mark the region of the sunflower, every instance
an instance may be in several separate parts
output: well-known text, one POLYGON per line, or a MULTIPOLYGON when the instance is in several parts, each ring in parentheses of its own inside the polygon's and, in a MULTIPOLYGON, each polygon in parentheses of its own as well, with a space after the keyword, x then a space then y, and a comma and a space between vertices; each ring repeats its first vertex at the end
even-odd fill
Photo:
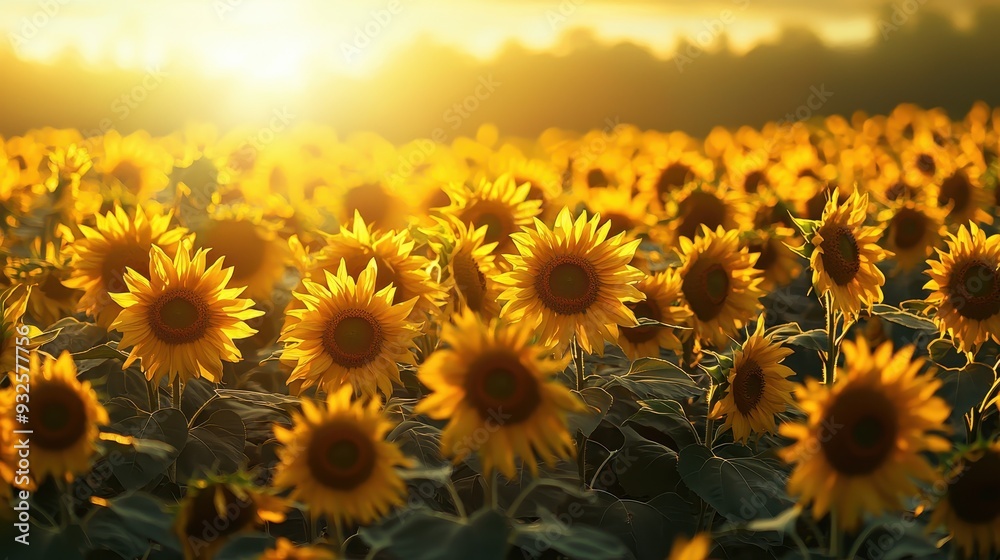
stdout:
POLYGON ((706 560, 712 548, 712 542, 710 534, 706 533, 700 533, 689 539, 684 536, 676 537, 669 556, 666 560, 706 560))
POLYGON ((1000 233, 987 238, 986 233, 974 223, 970 223, 968 229, 962 225, 956 234, 948 234, 947 251, 937 250, 939 260, 928 261, 930 268, 925 272, 932 278, 923 288, 933 291, 926 300, 937 307, 934 319, 943 334, 949 334, 963 351, 970 352, 989 339, 1000 342, 1000 233))
MULTIPOLYGON (((109 418, 88 381, 81 382, 77 378, 77 367, 69 352, 65 351, 56 359, 46 356, 42 359, 38 353, 33 352, 30 357, 28 374, 31 381, 31 397, 27 423, 18 426, 30 432, 31 477, 36 484, 44 481, 49 475, 71 481, 74 475, 89 472, 91 465, 91 460, 96 450, 95 443, 99 434, 99 427, 109 423, 109 418)), ((14 425, 15 406, 3 409, 10 424, 14 425)), ((13 403, 15 398, 11 393, 5 400, 13 403)))
POLYGON ((914 134, 913 140, 900 152, 900 159, 907 184, 923 187, 935 184, 939 184, 955 170, 955 158, 949 150, 939 145, 934 141, 932 133, 926 130, 920 130, 914 134))
POLYGON ((306 546, 298 547, 291 541, 283 537, 279 537, 275 543, 275 547, 264 552, 259 558, 259 560, 336 560, 337 556, 330 550, 316 546, 306 546))
POLYGON ((615 341, 618 337, 618 326, 639 326, 635 316, 625 303, 642 300, 642 294, 634 286, 645 274, 629 265, 639 244, 639 240, 624 242, 624 232, 608 239, 611 222, 601 223, 600 216, 588 217, 585 211, 574 222, 569 209, 562 209, 552 230, 536 219, 535 227, 511 236, 520 255, 506 255, 512 270, 497 277, 497 282, 507 287, 500 296, 505 302, 501 312, 503 318, 510 321, 523 321, 537 328, 543 344, 555 344, 556 352, 566 352, 573 337, 585 352, 603 354, 605 341, 615 341))
POLYGON ((726 230, 739 229, 748 226, 746 218, 749 212, 745 197, 736 191, 725 187, 716 187, 706 184, 694 184, 672 194, 666 201, 666 214, 672 220, 673 240, 683 236, 692 239, 699 234, 704 226, 711 230, 721 227, 726 230))
POLYGON ((417 325, 407 320, 417 298, 393 304, 395 288, 391 284, 381 289, 376 288, 377 266, 373 258, 355 280, 348 273, 343 261, 336 275, 327 272, 324 285, 306 279, 303 283, 307 292, 293 294, 305 307, 287 311, 292 320, 287 323, 279 339, 285 346, 281 360, 287 366, 293 368, 288 379, 289 385, 296 384, 301 391, 316 385, 331 394, 345 384, 367 397, 380 392, 387 397, 392 394, 393 383, 400 383, 398 363, 415 363, 410 348, 413 340, 419 333, 417 325))
MULTIPOLYGON (((648 319, 671 325, 685 325, 693 313, 682 303, 681 292, 682 279, 675 269, 668 269, 652 275, 648 275, 636 284, 636 288, 646 296, 643 300, 626 304, 638 319, 648 319)), ((618 344, 630 360, 635 360, 641 357, 659 357, 661 348, 680 352, 682 345, 675 328, 656 326, 621 327, 618 338, 618 344)))
POLYGON ((552 466, 557 460, 573 456, 575 445, 566 424, 566 413, 584 411, 583 405, 569 390, 553 378, 568 365, 568 359, 553 359, 550 348, 532 344, 534 329, 529 322, 502 324, 495 320, 485 323, 473 313, 468 311, 453 317, 453 323, 444 324, 442 339, 448 346, 433 352, 420 367, 418 379, 432 391, 417 406, 415 411, 439 420, 448 419, 441 441, 442 452, 459 463, 474 451, 480 457, 485 477, 497 470, 509 479, 514 479, 518 457, 535 475, 539 458, 552 466), (492 435, 484 442, 472 436, 484 428, 492 435))
POLYGON ((947 490, 944 498, 936 504, 929 527, 945 526, 964 557, 995 558, 1000 551, 1000 496, 997 475, 1000 470, 1000 442, 995 442, 987 446, 977 446, 964 452, 955 463, 945 479, 947 490))
POLYGON ((916 480, 932 480, 935 474, 921 453, 947 451, 951 446, 947 440, 934 433, 945 425, 950 412, 947 402, 933 395, 942 383, 929 374, 920 374, 924 359, 911 360, 915 349, 911 346, 894 353, 891 342, 885 343, 872 352, 864 338, 844 343, 843 350, 849 369, 830 387, 810 378, 797 396, 801 409, 808 415, 807 423, 783 424, 778 430, 796 442, 780 452, 786 461, 796 464, 788 483, 788 492, 804 503, 813 503, 813 514, 818 520, 830 510, 847 532, 855 529, 866 511, 874 514, 902 508, 902 497, 917 494, 916 480))
POLYGON ((936 199, 937 205, 948 208, 947 220, 949 224, 962 224, 973 221, 992 223, 992 216, 984 209, 989 206, 990 198, 989 193, 983 185, 982 178, 986 171, 982 166, 969 164, 958 169, 948 175, 938 184, 931 185, 928 191, 932 199, 936 199))
MULTIPOLYGON (((18 283, 0 292, 0 375, 11 375, 17 368, 17 347, 26 345, 17 342, 25 342, 23 330, 30 329, 37 334, 37 330, 21 323, 30 296, 31 286, 18 283)), ((27 338, 29 342, 33 333, 29 332, 27 338)))
POLYGON ((738 230, 726 231, 720 227, 714 231, 704 227, 701 234, 693 241, 683 236, 679 239, 682 264, 679 275, 683 279, 681 289, 687 305, 693 313, 692 320, 693 333, 698 341, 703 341, 720 348, 728 345, 728 337, 744 326, 762 308, 758 299, 764 295, 759 286, 762 281, 761 272, 754 268, 757 256, 750 254, 747 248, 740 248, 738 230))
POLYGON ((136 208, 134 218, 130 218, 122 207, 116 206, 115 210, 104 215, 98 214, 96 228, 79 224, 83 237, 75 240, 68 248, 68 254, 72 257, 70 278, 62 283, 67 287, 84 291, 77 308, 96 318, 98 324, 107 330, 122 308, 112 301, 108 293, 121 292, 127 289, 123 279, 127 269, 131 268, 144 277, 149 277, 149 253, 153 244, 157 245, 169 255, 176 253, 176 246, 187 233, 184 228, 170 228, 172 214, 148 216, 141 206, 136 208))
POLYGON ((699 146, 686 134, 675 132, 654 138, 645 146, 645 153, 639 155, 633 163, 637 177, 636 188, 651 199, 655 209, 662 209, 665 202, 692 182, 709 182, 715 178, 715 169, 713 163, 701 153, 699 146))
POLYGON ((564 199, 562 175, 556 166, 548 160, 532 159, 523 156, 517 149, 505 144, 492 154, 487 164, 490 178, 495 180, 505 175, 509 175, 517 186, 528 184, 529 188, 526 200, 536 200, 541 202, 539 219, 551 224, 561 208, 557 201, 564 199))
POLYGON ((182 382, 192 378, 203 377, 217 383, 222 377, 222 361, 236 362, 242 357, 232 340, 246 338, 256 333, 243 321, 264 315, 262 311, 252 309, 253 300, 240 298, 244 288, 226 288, 233 274, 233 268, 223 268, 223 259, 219 258, 210 266, 206 266, 206 251, 198 249, 192 257, 189 243, 181 243, 173 260, 155 244, 150 248, 149 280, 133 269, 128 269, 124 279, 128 292, 110 294, 113 300, 124 309, 110 326, 122 333, 121 348, 132 347, 123 367, 127 368, 138 358, 147 379, 157 382, 166 375, 171 381, 179 375, 182 382))
MULTIPOLYGON (((67 236, 63 235, 57 242, 44 243, 37 237, 28 249, 29 255, 22 258, 10 258, 4 272, 7 277, 15 283, 21 283, 32 286, 28 299, 26 314, 41 326, 47 326, 71 314, 83 292, 67 287, 63 282, 70 276, 69 259, 62 249, 67 236)), ((60 234, 65 230, 61 227, 60 234)))
POLYGON ((481 180, 477 188, 471 190, 464 186, 450 187, 447 192, 452 201, 451 205, 439 211, 442 216, 453 215, 464 224, 472 224, 477 229, 482 226, 488 226, 484 242, 497 244, 493 254, 506 254, 515 250, 511 237, 523 226, 529 226, 541 210, 541 201, 527 198, 531 191, 531 185, 527 183, 517 185, 509 174, 503 174, 494 181, 481 180))
POLYGON ((226 264, 232 267, 232 285, 237 286, 246 286, 245 297, 261 302, 271 302, 274 286, 285 276, 285 266, 290 257, 287 243, 277 235, 280 225, 264 219, 261 212, 244 205, 231 206, 216 206, 207 225, 197 235, 194 246, 207 250, 207 259, 216 260, 225 256, 226 264))
POLYGON ((151 138, 147 132, 138 131, 124 137, 114 130, 110 130, 96 140, 97 144, 90 149, 94 156, 94 170, 98 175, 106 200, 126 199, 129 206, 148 200, 167 187, 169 183, 169 177, 173 164, 173 159, 168 151, 151 138))
POLYGON ((327 237, 325 246, 313 256, 305 268, 305 278, 320 283, 324 282, 327 273, 337 274, 342 263, 346 264, 347 274, 356 280, 372 259, 376 262, 378 274, 375 280, 375 291, 380 291, 391 284, 395 288, 391 303, 401 303, 416 298, 408 319, 415 322, 422 322, 441 313, 439 307, 446 297, 446 292, 429 274, 430 261, 414 251, 415 242, 407 230, 378 232, 373 231, 360 214, 356 214, 350 229, 342 227, 338 234, 327 237))
POLYGON ((902 200, 895 203, 879 215, 879 222, 888 224, 885 233, 884 244, 894 255, 900 272, 911 271, 927 259, 940 242, 945 212, 944 210, 929 202, 919 203, 913 200, 902 200))
POLYGON ((757 322, 755 331, 734 354, 732 367, 728 377, 729 389, 724 398, 718 401, 712 413, 713 418, 725 414, 724 428, 732 428, 734 440, 745 443, 752 433, 773 433, 775 429, 774 415, 784 412, 787 405, 793 404, 792 393, 794 386, 787 378, 795 373, 780 363, 788 356, 792 354, 792 350, 773 340, 773 335, 764 335, 764 318, 762 314, 757 322))
POLYGON ((783 286, 788 284, 798 277, 802 269, 800 257, 786 245, 795 237, 795 231, 786 227, 775 226, 763 231, 758 231, 747 243, 749 253, 758 255, 753 267, 763 273, 763 281, 760 286, 764 291, 769 292, 777 286, 783 286))
POLYGON ((237 534, 251 531, 267 522, 281 523, 285 518, 284 512, 286 507, 282 499, 265 493, 253 485, 245 476, 238 473, 227 477, 218 477, 208 480, 198 480, 189 485, 187 493, 178 513, 174 529, 183 546, 185 560, 209 560, 237 534))
POLYGON ((393 425, 379 412, 380 402, 373 398, 366 406, 358 402, 351 403, 352 388, 346 386, 328 395, 325 409, 316 406, 307 400, 302 400, 302 413, 293 413, 294 427, 290 429, 275 425, 274 430, 276 438, 284 447, 278 451, 280 462, 276 470, 274 482, 276 487, 291 488, 290 498, 307 504, 315 517, 324 513, 333 524, 370 523, 385 515, 392 507, 404 504, 406 486, 395 467, 412 467, 415 463, 404 456, 396 444, 383 440, 393 425))
POLYGON ((862 309, 870 309, 873 304, 881 302, 883 298, 882 286, 885 282, 885 277, 876 264, 892 254, 880 248, 877 242, 881 234, 880 228, 863 226, 868 210, 868 195, 854 191, 843 204, 838 204, 839 191, 834 191, 823 212, 823 216, 811 236, 810 242, 813 249, 810 258, 813 285, 821 296, 828 293, 832 295, 834 306, 849 317, 856 317, 862 309))
POLYGON ((499 315, 500 307, 499 303, 500 289, 494 278, 498 272, 495 263, 495 255, 491 254, 496 243, 485 243, 486 225, 475 229, 453 219, 447 222, 441 219, 440 223, 444 230, 444 240, 436 243, 449 277, 448 282, 452 287, 454 306, 455 311, 460 311, 466 307, 486 318, 493 318, 499 315))
POLYGON ((585 202, 587 209, 593 214, 598 214, 605 220, 609 221, 611 225, 609 235, 613 236, 625 232, 627 237, 632 238, 644 232, 656 223, 656 217, 649 212, 650 196, 640 194, 633 194, 631 185, 625 184, 599 189, 591 189, 585 202))

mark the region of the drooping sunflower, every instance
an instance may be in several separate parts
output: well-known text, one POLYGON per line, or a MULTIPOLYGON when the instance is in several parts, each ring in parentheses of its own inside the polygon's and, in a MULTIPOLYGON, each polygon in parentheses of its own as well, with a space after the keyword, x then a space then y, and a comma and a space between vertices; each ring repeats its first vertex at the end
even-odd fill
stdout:
POLYGON ((911 200, 902 200, 879 215, 879 221, 888 224, 885 234, 885 246, 893 253, 900 272, 907 272, 922 264, 938 245, 941 239, 941 233, 946 212, 929 201, 921 203, 911 200))
POLYGON ((237 534, 248 532, 263 526, 265 522, 284 522, 286 506, 280 498, 266 493, 253 485, 245 475, 238 473, 233 475, 195 481, 190 484, 177 516, 174 530, 183 546, 185 560, 209 560, 237 534))
POLYGON ((326 245, 312 257, 311 261, 305 268, 305 278, 321 283, 325 281, 327 273, 337 274, 342 262, 346 264, 347 274, 356 280, 374 257, 376 265, 375 291, 380 291, 391 284, 395 288, 391 303, 401 303, 416 298, 408 319, 415 322, 422 322, 439 314, 439 307, 446 298, 446 292, 428 272, 430 261, 415 251, 415 242, 407 230, 378 232, 373 231, 360 214, 356 214, 350 228, 342 227, 339 233, 326 237, 326 245))
POLYGON ((397 445, 383 439, 393 425, 379 412, 380 402, 374 398, 366 404, 351 401, 352 387, 346 386, 328 395, 325 408, 317 407, 307 400, 302 401, 302 413, 293 413, 293 429, 274 426, 275 437, 284 447, 278 451, 281 462, 276 469, 274 483, 276 487, 291 488, 290 498, 304 502, 315 516, 323 514, 334 524, 370 523, 385 515, 391 508, 404 504, 406 484, 396 471, 396 467, 411 467, 415 462, 405 457, 397 445))
POLYGON ((942 333, 950 335, 963 351, 970 352, 989 339, 1000 342, 1000 234, 989 236, 974 223, 970 223, 968 228, 961 226, 956 234, 948 234, 947 251, 937 250, 938 260, 927 261, 930 267, 926 272, 930 277, 924 288, 933 291, 926 300, 937 307, 934 319, 942 333))
POLYGON ((432 391, 414 409, 435 419, 449 419, 441 438, 442 453, 458 462, 475 452, 480 459, 486 476, 497 470, 510 480, 515 476, 517 458, 536 475, 539 458, 550 465, 575 453, 574 443, 566 424, 566 413, 584 411, 582 403, 554 377, 568 365, 568 359, 553 359, 550 348, 530 343, 535 330, 528 321, 504 325, 495 320, 486 323, 473 313, 467 311, 453 317, 453 323, 444 324, 442 339, 448 346, 433 352, 421 366, 417 376, 432 391), (492 435, 484 442, 474 437, 475 432, 487 428, 492 435))
POLYGON ((682 293, 686 303, 693 313, 691 320, 694 336, 699 340, 721 348, 726 347, 728 337, 749 322, 761 308, 759 300, 763 293, 759 286, 762 281, 761 272, 754 268, 757 256, 749 253, 747 248, 740 248, 739 231, 735 230, 726 231, 720 227, 714 231, 704 228, 699 236, 693 241, 685 237, 680 238, 682 293))
MULTIPOLYGON (((30 404, 27 424, 16 424, 19 429, 30 430, 30 451, 32 484, 42 483, 50 475, 70 482, 76 474, 88 472, 91 467, 91 460, 96 450, 95 443, 99 434, 99 427, 109 423, 108 415, 88 381, 81 382, 77 378, 77 367, 69 352, 65 351, 56 359, 33 352, 29 361, 29 377, 31 381, 30 404)), ((11 425, 15 425, 15 406, 3 410, 11 425)), ((15 399, 12 395, 7 398, 12 404, 15 399)), ((13 387, 6 390, 13 392, 13 387)))
POLYGON ((287 243, 277 235, 280 224, 266 220, 260 211, 244 205, 231 206, 218 206, 213 209, 210 220, 197 234, 194 246, 207 250, 207 259, 214 260, 224 257, 226 264, 232 267, 232 286, 246 286, 244 296, 258 302, 267 302, 271 300, 274 287, 284 277, 286 264, 290 257, 287 243))
POLYGON ((440 224, 444 229, 443 240, 433 243, 445 264, 448 277, 446 284, 451 287, 453 304, 451 308, 458 312, 466 307, 486 318, 498 317, 500 309, 499 297, 501 290, 494 277, 498 273, 495 263, 495 255, 491 254, 496 244, 485 242, 486 226, 473 229, 454 219, 448 221, 440 220, 440 224))
POLYGON ((331 394, 346 384, 369 398, 379 392, 389 397, 394 383, 400 383, 398 363, 413 363, 414 359, 410 349, 412 341, 419 333, 418 327, 407 319, 417 299, 393 304, 395 287, 391 284, 381 289, 376 288, 377 266, 373 258, 358 276, 356 281, 349 275, 344 261, 336 275, 327 272, 324 285, 308 280, 304 281, 306 292, 293 294, 305 307, 287 311, 292 320, 287 323, 279 339, 285 346, 281 360, 285 365, 293 368, 288 379, 289 385, 303 390, 316 385, 331 394))
MULTIPOLYGON (((682 302, 681 289, 682 279, 675 269, 668 269, 652 275, 648 275, 636 284, 636 288, 646 296, 644 300, 625 304, 630 308, 637 319, 648 319, 671 325, 685 326, 693 313, 682 302)), ((628 358, 634 360, 643 357, 659 357, 661 348, 680 352, 682 343, 675 329, 661 326, 638 326, 636 327, 622 327, 619 332, 618 343, 628 358)))
POLYGON ((964 452, 946 473, 945 480, 947 490, 942 499, 935 505, 929 527, 942 525, 948 530, 964 558, 995 558, 1000 552, 1000 489, 997 474, 1000 470, 1000 441, 987 445, 978 445, 964 452))
POLYGON ((279 537, 276 541, 274 548, 266 550, 259 558, 259 560, 336 560, 337 556, 334 552, 328 549, 317 546, 297 546, 287 538, 279 537))
POLYGON ((868 210, 868 195, 855 190, 842 205, 838 203, 839 191, 835 191, 824 209, 822 219, 809 240, 813 249, 810 258, 813 286, 821 296, 830 292, 835 307, 849 317, 855 317, 863 310, 883 300, 882 287, 885 282, 885 276, 875 265, 891 255, 877 244, 881 234, 880 228, 864 226, 868 210))
POLYGON ((512 235, 519 255, 505 255, 512 270, 497 277, 497 282, 507 287, 500 296, 505 302, 500 314, 507 321, 523 321, 537 327, 543 344, 554 344, 556 352, 566 352, 573 337, 585 352, 603 354, 604 342, 617 340, 619 326, 638 327, 638 322, 626 303, 641 300, 643 296, 634 285, 645 275, 629 265, 640 240, 624 242, 624 232, 608 239, 610 222, 601 223, 600 216, 588 217, 585 211, 574 221, 569 209, 562 209, 552 230, 536 219, 534 228, 512 235))
POLYGON ((792 350, 773 340, 773 335, 764 335, 764 319, 762 314, 757 322, 755 331, 734 354, 732 367, 728 376, 729 390, 717 404, 711 415, 716 416, 725 415, 724 428, 732 429, 734 440, 745 443, 752 433, 773 433, 775 429, 774 415, 785 411, 786 407, 794 403, 792 396, 794 384, 786 378, 795 373, 781 363, 786 357, 792 354, 792 350))
POLYGON ((511 237, 523 226, 529 226, 541 210, 541 200, 528 199, 532 187, 527 182, 518 186, 510 175, 504 174, 492 182, 484 180, 473 190, 463 186, 449 187, 447 192, 452 200, 451 205, 439 211, 443 215, 453 215, 465 224, 472 223, 476 229, 482 226, 487 226, 485 241, 489 243, 497 243, 494 253, 499 255, 513 252, 514 246, 511 237))
POLYGON ((800 407, 808 416, 806 423, 787 423, 778 428, 781 434, 797 441, 781 451, 782 458, 796 465, 788 481, 788 492, 805 504, 812 503, 813 515, 818 519, 829 511, 838 516, 840 526, 849 531, 855 529, 865 512, 874 514, 902 508, 902 498, 917 494, 916 480, 932 481, 935 474, 921 453, 947 451, 951 443, 934 432, 943 428, 950 413, 948 403, 934 395, 941 382, 929 374, 920 374, 924 359, 913 360, 914 347, 910 346, 893 353, 892 342, 885 343, 872 352, 864 338, 845 343, 843 350, 848 368, 831 387, 809 378, 804 388, 796 394, 800 407))
POLYGON ((121 207, 117 205, 113 212, 96 216, 96 229, 79 224, 83 237, 74 241, 67 249, 72 258, 70 278, 63 282, 64 286, 85 291, 78 305, 78 310, 83 311, 96 318, 98 324, 107 330, 122 309, 107 294, 127 290, 123 277, 129 267, 144 277, 149 275, 149 254, 152 245, 156 245, 172 256, 176 251, 176 246, 187 232, 184 228, 170 226, 172 213, 148 216, 141 206, 136 208, 134 219, 121 207))
POLYGON ((183 383, 191 378, 203 377, 214 383, 222 378, 222 361, 237 362, 242 356, 232 341, 247 338, 257 332, 244 322, 263 315, 263 311, 251 309, 254 301, 239 297, 245 288, 227 288, 233 273, 233 268, 223 268, 223 258, 218 259, 210 266, 206 266, 206 251, 198 249, 192 257, 189 243, 181 242, 173 259, 155 244, 151 247, 148 279, 132 268, 123 276, 128 292, 109 294, 123 309, 110 326, 122 333, 121 348, 132 347, 124 364, 126 368, 139 359, 147 379, 157 382, 166 375, 171 381, 178 375, 183 383))

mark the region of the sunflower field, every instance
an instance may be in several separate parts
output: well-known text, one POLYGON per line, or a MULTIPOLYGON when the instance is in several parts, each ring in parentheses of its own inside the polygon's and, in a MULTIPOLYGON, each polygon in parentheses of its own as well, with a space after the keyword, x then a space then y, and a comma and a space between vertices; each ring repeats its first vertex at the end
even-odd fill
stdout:
POLYGON ((958 121, 939 111, 901 104, 888 115, 852 115, 713 131, 704 138, 617 125, 580 134, 550 128, 536 138, 507 137, 486 125, 473 136, 395 144, 371 133, 344 137, 321 125, 300 124, 277 135, 191 124, 170 135, 42 129, 0 140, 0 403, 0 554, 10 558, 163 559, 814 559, 997 558, 1000 553, 1000 382, 1000 187, 1000 111, 979 103, 958 121))

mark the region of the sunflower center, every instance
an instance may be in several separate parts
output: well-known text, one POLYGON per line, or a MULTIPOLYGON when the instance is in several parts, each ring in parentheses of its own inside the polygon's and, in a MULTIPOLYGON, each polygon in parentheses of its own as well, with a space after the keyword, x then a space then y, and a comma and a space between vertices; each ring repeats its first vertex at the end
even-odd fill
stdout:
MULTIPOLYGON (((639 302, 627 304, 637 318, 643 318, 660 321, 662 316, 659 306, 655 300, 650 299, 647 294, 647 299, 639 302)), ((639 326, 641 327, 623 328, 621 332, 626 339, 633 343, 642 343, 656 338, 659 333, 659 328, 654 326, 639 326)))
POLYGON ((348 491, 356 488, 367 481, 375 470, 376 462, 376 448, 370 437, 353 424, 335 421, 316 428, 307 449, 307 463, 314 479, 325 486, 337 490, 348 491))
POLYGON ((323 347, 336 363, 346 368, 357 368, 369 363, 377 358, 381 350, 384 339, 381 323, 368 310, 358 309, 346 309, 341 311, 328 321, 322 337, 323 347))
POLYGON ((465 386, 467 397, 482 418, 502 418, 505 424, 515 424, 525 421, 534 413, 541 403, 541 393, 538 379, 522 364, 517 355, 502 351, 484 353, 470 364, 465 386))
POLYGON ((250 278, 262 268, 267 247, 267 241, 257 232, 257 228, 252 222, 245 220, 222 220, 214 223, 207 231, 202 246, 210 248, 209 259, 214 260, 220 257, 225 257, 224 265, 233 267, 233 279, 238 281, 250 278))
POLYGON ((201 490, 186 507, 187 519, 184 528, 185 533, 188 537, 208 540, 205 535, 217 534, 221 538, 232 535, 251 525, 254 521, 257 512, 256 503, 248 496, 242 499, 237 497, 235 493, 223 484, 212 484, 201 490), (217 496, 221 493, 221 505, 217 500, 217 496))
POLYGON ((908 194, 910 187, 905 183, 901 181, 894 184, 886 190, 886 196, 889 201, 894 201, 908 194))
POLYGON ((615 212, 611 212, 603 215, 603 218, 610 222, 609 236, 614 236, 627 231, 631 230, 634 226, 633 220, 628 216, 624 214, 615 212))
POLYGON ((486 226, 487 230, 484 237, 485 243, 498 243, 497 249, 506 245, 510 234, 515 232, 514 218, 510 210, 493 201, 480 201, 464 211, 459 218, 465 223, 472 222, 476 229, 486 226))
POLYGON ((600 285, 596 269, 589 261, 574 255, 562 255, 549 260, 538 273, 535 282, 536 291, 543 304, 548 308, 558 314, 569 315, 586 312, 598 298, 600 285))
POLYGON ((839 473, 850 476, 867 475, 879 468, 894 450, 899 427, 897 422, 895 405, 882 393, 869 388, 862 387, 849 389, 840 394, 825 415, 823 426, 844 426, 823 435, 820 440, 826 459, 839 473))
POLYGON ((132 193, 137 193, 141 189, 142 183, 142 170, 133 162, 126 160, 118 163, 113 169, 110 174, 132 193))
POLYGON ((748 360, 738 368, 733 383, 733 391, 734 401, 739 412, 745 416, 754 410, 763 397, 766 381, 762 367, 753 358, 748 360))
POLYGON ((681 222, 678 228, 678 234, 685 237, 692 238, 701 230, 701 225, 706 225, 713 231, 724 222, 727 208, 725 202, 711 193, 700 191, 693 191, 680 205, 681 222))
POLYGON ((916 247, 924 237, 927 230, 927 221, 924 214, 912 208, 903 208, 893 217, 892 224, 894 231, 894 242, 897 247, 904 250, 916 247))
POLYGON ((856 239, 849 228, 842 226, 831 227, 820 233, 824 239, 820 246, 823 250, 820 257, 827 272, 836 284, 842 286, 851 282, 860 270, 860 254, 856 239))
POLYGON ((463 251, 455 256, 452 262, 453 271, 456 287, 465 299, 469 308, 476 312, 481 312, 484 306, 487 286, 485 277, 474 258, 467 252, 463 251))
POLYGON ((603 170, 595 168, 590 170, 587 174, 587 183, 590 188, 604 188, 609 185, 609 181, 603 170))
POLYGON ((40 284, 39 289, 44 293, 46 297, 59 301, 70 298, 74 294, 74 290, 63 285, 56 272, 54 271, 46 275, 44 281, 40 284))
POLYGON ((101 277, 104 288, 110 292, 121 292, 128 291, 123 279, 127 268, 133 269, 144 277, 149 278, 149 252, 134 244, 130 243, 111 251, 105 258, 102 264, 101 277))
POLYGON ((921 154, 917 157, 916 164, 917 168, 924 174, 930 176, 934 174, 936 169, 936 165, 933 157, 928 154, 921 154))
POLYGON ((668 194, 677 188, 683 186, 693 178, 693 173, 690 167, 681 163, 673 163, 665 168, 661 173, 656 186, 658 193, 661 197, 668 194))
POLYGON ((951 302, 958 313, 967 318, 975 320, 985 320, 1000 313, 1000 270, 979 259, 972 259, 963 263, 954 270, 951 277, 951 302))
POLYGON ((154 334, 160 341, 171 345, 188 343, 199 340, 203 337, 210 324, 210 310, 208 304, 201 295, 185 288, 179 288, 162 293, 150 306, 147 317, 150 327, 154 334))
POLYGON ((939 206, 946 206, 951 202, 953 205, 949 215, 953 215, 963 212, 968 206, 972 199, 973 187, 964 171, 959 170, 949 176, 942 182, 938 197, 938 202, 939 206))
POLYGON ((33 431, 32 441, 41 448, 48 451, 61 451, 74 446, 84 438, 87 430, 88 420, 85 405, 79 393, 72 388, 60 383, 48 383, 35 386, 31 394, 31 411, 29 415, 29 429, 33 431))
POLYGON ((744 190, 749 193, 756 192, 764 180, 765 178, 762 172, 758 170, 756 170, 746 175, 744 182, 744 190))
POLYGON ((354 216, 355 211, 359 212, 363 219, 368 223, 378 224, 384 222, 388 216, 391 202, 388 195, 379 184, 374 183, 361 185, 349 190, 344 196, 344 206, 348 216, 354 216))
POLYGON ((993 451, 987 451, 978 461, 966 463, 964 471, 960 472, 956 480, 950 484, 948 495, 948 501, 956 516, 967 523, 978 525, 990 523, 1000 517, 1000 480, 996 477, 1000 469, 1000 455, 993 451))
POLYGON ((707 262, 699 259, 692 267, 682 282, 682 290, 689 305, 699 320, 706 321, 714 319, 722 310, 729 294, 730 278, 728 271, 719 262, 707 262))

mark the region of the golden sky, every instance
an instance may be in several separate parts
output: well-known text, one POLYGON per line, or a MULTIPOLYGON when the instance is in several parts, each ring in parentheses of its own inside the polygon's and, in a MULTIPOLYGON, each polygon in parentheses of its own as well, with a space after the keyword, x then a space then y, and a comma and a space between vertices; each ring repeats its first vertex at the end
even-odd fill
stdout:
MULTIPOLYGON (((293 84, 310 72, 327 69, 351 73, 369 73, 378 63, 423 37, 488 59, 512 40, 536 50, 558 50, 565 32, 579 28, 589 29, 600 41, 615 42, 625 40, 637 43, 664 57, 671 54, 681 36, 708 47, 724 31, 737 53, 776 36, 784 24, 807 26, 828 43, 851 45, 873 40, 877 35, 875 13, 886 3, 869 0, 839 0, 835 3, 816 0, 640 0, 636 1, 568 0, 297 0, 2 0, 0 28, 22 58, 46 61, 68 50, 77 50, 85 62, 97 65, 115 64, 129 68, 151 67, 178 62, 193 63, 208 72, 293 84)), ((951 9, 956 16, 979 2, 951 0, 951 9)))

